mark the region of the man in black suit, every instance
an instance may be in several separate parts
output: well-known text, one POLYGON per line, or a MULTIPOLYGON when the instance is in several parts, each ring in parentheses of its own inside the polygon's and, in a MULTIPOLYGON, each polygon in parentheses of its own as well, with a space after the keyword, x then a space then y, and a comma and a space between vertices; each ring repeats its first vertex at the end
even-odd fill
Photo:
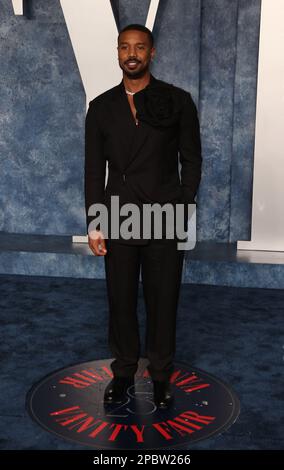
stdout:
MULTIPOLYGON (((121 30, 118 37, 118 60, 123 73, 123 78, 120 84, 108 90, 90 101, 86 119, 85 146, 85 204, 89 246, 95 255, 104 256, 109 309, 109 346, 115 358, 111 365, 114 377, 105 390, 105 402, 121 402, 129 385, 133 384, 140 354, 140 340, 136 309, 140 268, 147 316, 146 333, 146 354, 149 361, 148 370, 153 382, 155 404, 161 408, 169 406, 173 398, 169 379, 173 370, 173 360, 175 351, 176 317, 184 256, 184 250, 177 248, 177 237, 169 239, 166 233, 165 218, 162 223, 162 238, 157 238, 151 227, 151 235, 146 237, 142 231, 144 219, 140 218, 141 223, 139 236, 126 237, 120 233, 118 238, 112 237, 110 224, 112 215, 119 216, 120 228, 124 217, 119 214, 123 205, 129 203, 135 204, 142 211, 144 205, 157 203, 161 205, 170 203, 174 210, 181 202, 187 210, 187 205, 196 203, 194 199, 200 182, 202 162, 199 121, 196 107, 189 92, 153 77, 148 67, 155 54, 152 32, 142 25, 132 24, 121 30), (108 231, 107 235, 90 207, 100 202, 108 208, 108 231), (112 196, 119 196, 119 204, 114 215, 111 203, 112 196), (108 161, 108 180, 105 188, 106 162, 108 161), (179 159, 181 163, 181 172, 179 177, 178 164, 179 159)), ((184 222, 186 227, 188 214, 186 209, 184 222)))

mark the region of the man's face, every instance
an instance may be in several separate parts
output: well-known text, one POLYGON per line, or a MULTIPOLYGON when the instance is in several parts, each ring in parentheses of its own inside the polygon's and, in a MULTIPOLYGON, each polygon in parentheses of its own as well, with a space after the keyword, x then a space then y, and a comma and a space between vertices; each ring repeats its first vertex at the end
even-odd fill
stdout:
POLYGON ((155 48, 151 46, 150 39, 147 33, 137 30, 128 30, 120 34, 118 45, 118 54, 119 66, 129 78, 141 78, 149 68, 150 61, 155 52, 155 48))

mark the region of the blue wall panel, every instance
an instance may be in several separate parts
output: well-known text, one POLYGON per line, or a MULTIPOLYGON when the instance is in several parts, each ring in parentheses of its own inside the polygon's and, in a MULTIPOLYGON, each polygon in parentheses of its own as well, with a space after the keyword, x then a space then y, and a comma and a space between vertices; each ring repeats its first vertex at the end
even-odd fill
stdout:
POLYGON ((0 121, 0 154, 1 162, 0 185, 0 230, 10 232, 48 234, 64 234, 83 233, 85 220, 84 209, 83 180, 85 94, 63 15, 59 0, 43 1, 30 1, 32 19, 28 19, 24 16, 15 16, 8 1, 1 2, 0 22, 0 59, 1 63, 0 86, 0 121))
MULTIPOLYGON (((83 182, 85 94, 59 0, 27 0, 29 17, 14 16, 11 1, 0 0, 0 58, 1 62, 0 85, 0 154, 1 162, 0 185, 0 230, 8 232, 50 234, 85 234, 85 224, 83 182)), ((157 53, 151 69, 155 76, 190 91, 197 106, 200 120, 203 160, 202 178, 197 199, 198 240, 213 240, 224 242, 250 238, 250 228, 257 72, 260 14, 261 0, 161 0, 153 31, 156 41, 157 53)), ((118 28, 133 22, 145 24, 150 0, 111 0, 118 28)))
POLYGON ((230 173, 232 149, 233 121, 234 83, 235 72, 238 2, 230 0, 203 0, 202 5, 201 54, 200 77, 200 105, 202 132, 202 143, 204 160, 201 184, 198 197, 199 205, 199 239, 214 239, 218 241, 227 241, 229 234, 230 208, 230 173))
POLYGON ((258 59, 260 15, 260 0, 239 0, 238 29, 235 85, 233 139, 231 173, 230 234, 229 241, 242 240, 250 240, 251 224, 251 207, 253 180, 253 163, 255 128, 256 102, 258 59))

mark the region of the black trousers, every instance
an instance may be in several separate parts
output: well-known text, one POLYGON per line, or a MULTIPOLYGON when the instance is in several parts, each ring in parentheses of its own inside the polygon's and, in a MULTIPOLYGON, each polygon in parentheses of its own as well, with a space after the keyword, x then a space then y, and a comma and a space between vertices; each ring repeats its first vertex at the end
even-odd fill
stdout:
POLYGON ((134 375, 137 370, 141 347, 137 314, 137 306, 140 268, 146 314, 146 327, 145 350, 149 363, 147 368, 152 379, 160 381, 168 379, 173 371, 173 362, 176 346, 176 324, 178 301, 180 289, 184 256, 184 250, 177 250, 177 240, 157 239, 151 240, 145 245, 126 245, 107 239, 106 241, 107 253, 104 257, 105 263, 106 281, 109 306, 109 346, 115 360, 110 364, 114 377, 134 375))

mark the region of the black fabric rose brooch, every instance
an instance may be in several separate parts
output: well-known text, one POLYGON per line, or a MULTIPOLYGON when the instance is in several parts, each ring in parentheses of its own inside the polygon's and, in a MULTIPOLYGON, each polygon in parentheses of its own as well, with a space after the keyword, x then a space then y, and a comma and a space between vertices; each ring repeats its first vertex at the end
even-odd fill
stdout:
POLYGON ((155 127, 168 127, 177 123, 180 115, 180 107, 175 101, 173 95, 174 85, 164 86, 154 85, 156 86, 148 86, 133 95, 134 104, 136 109, 136 115, 137 119, 145 122, 155 127))

